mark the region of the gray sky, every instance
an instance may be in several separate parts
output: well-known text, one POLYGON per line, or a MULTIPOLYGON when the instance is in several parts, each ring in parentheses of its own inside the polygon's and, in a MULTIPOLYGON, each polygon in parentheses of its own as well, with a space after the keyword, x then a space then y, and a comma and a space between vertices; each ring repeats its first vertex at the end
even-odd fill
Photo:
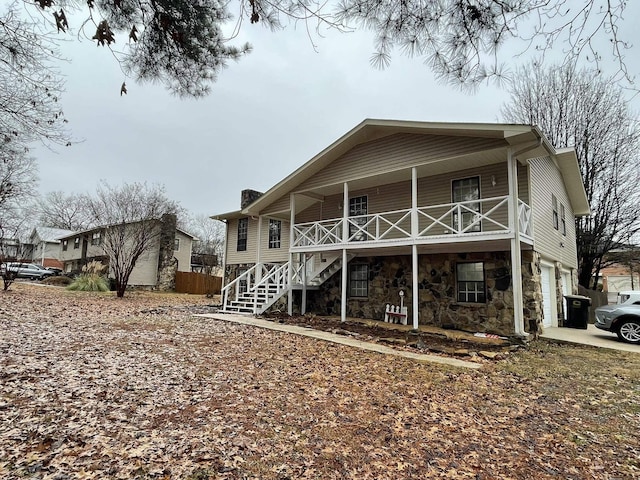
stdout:
MULTIPOLYGON (((67 82, 62 104, 73 134, 81 143, 52 152, 38 146, 32 152, 39 162, 40 191, 92 192, 101 178, 112 184, 139 181, 164 184, 168 195, 194 214, 214 214, 239 209, 240 191, 245 188, 265 191, 365 118, 376 118, 429 121, 497 122, 501 105, 508 94, 494 86, 483 86, 473 95, 436 83, 430 71, 420 60, 394 56, 390 67, 383 71, 372 68, 369 61, 373 48, 372 35, 332 33, 323 38, 314 37, 316 52, 304 29, 291 26, 284 31, 273 32, 245 23, 239 43, 249 41, 254 47, 253 52, 223 71, 208 97, 198 100, 184 100, 171 95, 161 85, 139 84, 127 79, 128 95, 120 96, 120 85, 125 78, 109 51, 88 41, 65 43, 63 53, 73 61, 62 66, 67 82)), ((637 1, 627 15, 627 25, 639 23, 637 1)), ((629 67, 639 73, 637 49, 628 55, 629 67)), ((635 31, 630 39, 640 46, 640 34, 635 31)), ((513 62, 523 62, 527 58, 513 58, 513 62)), ((120 46, 127 35, 119 34, 120 46)))

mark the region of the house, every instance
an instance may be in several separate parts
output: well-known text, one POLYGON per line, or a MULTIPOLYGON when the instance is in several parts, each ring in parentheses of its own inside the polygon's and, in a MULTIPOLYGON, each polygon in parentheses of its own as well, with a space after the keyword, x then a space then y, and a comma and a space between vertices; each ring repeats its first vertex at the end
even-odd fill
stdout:
POLYGON ((536 126, 523 125, 442 123, 366 119, 262 195, 249 192, 240 210, 212 217, 226 222, 224 311, 259 314, 270 308, 319 314, 383 319, 386 305, 398 306, 402 299, 408 310, 406 321, 415 328, 422 324, 519 336, 538 331, 543 326, 558 326, 564 317, 563 295, 577 292, 577 259, 574 217, 588 215, 590 211, 574 149, 556 150, 536 126))
MULTIPOLYGON (((157 232, 153 237, 152 246, 143 253, 137 261, 129 279, 129 286, 135 286, 156 287, 163 290, 171 290, 175 284, 175 271, 190 272, 191 268, 192 243, 195 237, 188 233, 176 227, 175 215, 167 215, 157 221, 157 232)), ((113 225, 96 227, 80 232, 75 232, 60 238, 60 254, 64 272, 78 272, 83 265, 94 259, 106 265, 109 265, 109 258, 104 249, 105 238, 111 233, 124 227, 125 237, 130 233, 134 233, 138 222, 132 222, 122 225, 113 225)))
POLYGON ((33 229, 28 239, 23 246, 23 251, 22 255, 24 259, 28 259, 34 263, 40 264, 46 267, 51 267, 62 268, 62 264, 60 256, 60 242, 59 238, 73 233, 73 231, 64 229, 40 226, 33 229))
POLYGON ((18 238, 0 237, 0 261, 13 261, 20 260, 22 255, 22 244, 18 238))

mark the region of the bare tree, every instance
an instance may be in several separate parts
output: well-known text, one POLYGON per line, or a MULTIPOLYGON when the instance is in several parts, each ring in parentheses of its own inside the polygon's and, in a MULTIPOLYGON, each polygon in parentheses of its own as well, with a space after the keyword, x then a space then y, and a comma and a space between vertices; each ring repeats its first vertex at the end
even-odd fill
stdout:
POLYGON ((29 144, 34 141, 40 141, 47 145, 69 145, 69 136, 64 127, 66 122, 59 103, 63 87, 57 71, 53 65, 59 58, 57 47, 53 35, 31 18, 21 19, 18 3, 14 2, 4 11, 0 11, 0 142, 11 147, 15 151, 27 151, 29 144))
POLYGON ((556 148, 575 146, 581 172, 592 214, 576 220, 579 267, 579 283, 587 288, 591 288, 605 262, 607 253, 622 244, 627 244, 640 229, 640 191, 637 187, 640 164, 640 125, 630 112, 621 89, 596 72, 566 65, 562 67, 554 66, 545 69, 538 64, 532 64, 529 68, 523 69, 512 86, 510 102, 501 108, 505 121, 538 125, 556 148))
POLYGON ((95 197, 90 198, 89 206, 94 224, 101 226, 102 246, 105 254, 109 259, 109 269, 115 280, 117 297, 123 297, 131 274, 139 258, 159 242, 161 233, 160 220, 164 214, 176 214, 179 209, 178 205, 167 198, 163 187, 157 185, 151 186, 141 183, 125 184, 119 187, 113 187, 104 182, 98 188, 95 197))
POLYGON ((39 220, 42 225, 74 231, 81 231, 91 227, 91 214, 89 210, 88 199, 86 195, 72 193, 68 194, 61 191, 54 191, 48 193, 38 200, 39 215, 39 220))
POLYGON ((19 239, 28 218, 25 211, 30 205, 37 186, 37 178, 34 158, 29 157, 22 149, 14 150, 14 143, 8 142, 4 144, 0 143, 0 273, 2 277, 5 290, 9 287, 15 277, 3 264, 7 262, 17 260, 20 255, 19 248, 20 244, 19 239))
POLYGON ((211 275, 214 267, 218 266, 222 262, 225 233, 224 224, 205 215, 201 214, 190 216, 185 223, 185 228, 198 238, 193 247, 193 255, 197 257, 202 263, 203 273, 211 275))

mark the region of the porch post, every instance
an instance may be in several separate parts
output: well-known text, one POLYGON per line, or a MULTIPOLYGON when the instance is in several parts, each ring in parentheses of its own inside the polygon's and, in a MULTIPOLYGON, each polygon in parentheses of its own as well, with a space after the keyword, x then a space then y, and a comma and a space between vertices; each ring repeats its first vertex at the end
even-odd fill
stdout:
POLYGON ((293 281, 293 255, 291 251, 291 246, 294 240, 295 209, 295 194, 291 192, 290 197, 290 226, 289 255, 288 278, 288 296, 287 301, 288 315, 292 316, 293 312, 293 287, 292 289, 293 281))
POLYGON ((344 181, 343 188, 343 216, 342 221, 343 225, 342 240, 345 245, 349 239, 349 226, 348 222, 349 214, 349 192, 348 183, 344 181))
POLYGON ((342 253, 342 277, 341 300, 341 321, 344 322, 346 321, 347 304, 347 284, 348 280, 347 269, 347 252, 346 248, 343 248, 342 253))
POLYGON ((343 226, 342 239, 344 246, 342 252, 342 274, 341 297, 341 321, 346 322, 347 304, 348 274, 347 267, 347 251, 346 247, 349 239, 349 229, 348 225, 349 209, 349 192, 348 183, 344 181, 343 188, 343 226))
POLYGON ((261 240, 263 224, 263 216, 259 214, 258 218, 257 235, 256 240, 257 244, 256 245, 256 261, 255 259, 256 267, 256 275, 255 282, 258 283, 261 279, 262 273, 262 269, 257 267, 261 261, 261 240))
POLYGON ((508 202, 509 212, 509 226, 512 232, 510 243, 511 255, 511 263, 513 295, 514 321, 515 334, 523 336, 526 335, 524 324, 523 299, 522 285, 521 264, 520 236, 519 231, 518 204, 517 158, 513 155, 511 147, 507 151, 508 172, 509 194, 508 202))
POLYGON ((307 295, 307 257, 306 253, 301 253, 302 259, 302 292, 301 311, 302 316, 306 313, 307 295))
POLYGON ((418 194, 417 185, 417 168, 412 166, 412 200, 411 223, 411 232, 413 239, 417 238, 419 226, 418 225, 418 210, 417 198, 418 194))
POLYGON ((413 329, 416 330, 418 329, 419 321, 419 313, 418 311, 419 307, 419 303, 418 272, 418 258, 417 245, 414 243, 412 246, 412 311, 413 329))
POLYGON ((419 268, 417 246, 415 242, 418 236, 419 225, 418 224, 418 199, 417 176, 417 168, 412 166, 412 201, 411 224, 411 228, 413 240, 412 251, 412 321, 414 330, 418 330, 419 320, 419 308, 418 269, 419 268))

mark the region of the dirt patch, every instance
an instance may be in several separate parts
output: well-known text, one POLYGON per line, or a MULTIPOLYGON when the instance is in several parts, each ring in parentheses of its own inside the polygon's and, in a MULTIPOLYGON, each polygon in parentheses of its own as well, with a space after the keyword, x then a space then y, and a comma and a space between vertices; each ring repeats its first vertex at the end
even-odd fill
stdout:
POLYGON ((306 327, 352 337, 366 342, 383 343, 394 348, 459 357, 481 357, 499 360, 503 359, 510 353, 524 347, 521 342, 514 342, 506 338, 477 337, 470 333, 452 330, 433 328, 416 332, 409 327, 391 324, 372 320, 356 319, 349 319, 343 323, 339 317, 322 317, 313 315, 295 316, 278 313, 261 315, 264 319, 281 323, 306 327))

